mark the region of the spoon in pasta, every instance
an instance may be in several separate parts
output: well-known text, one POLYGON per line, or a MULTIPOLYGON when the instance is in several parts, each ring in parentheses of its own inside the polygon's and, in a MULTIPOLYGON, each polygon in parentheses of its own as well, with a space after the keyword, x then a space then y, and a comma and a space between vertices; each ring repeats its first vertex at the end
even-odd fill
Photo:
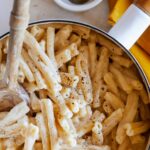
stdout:
POLYGON ((19 62, 21 53, 22 46, 24 38, 24 34, 26 29, 28 25, 29 15, 29 10, 30 0, 14 0, 13 11, 12 9, 10 20, 10 31, 9 44, 7 56, 6 70, 3 78, 0 82, 0 111, 9 109, 18 103, 22 101, 26 101, 28 104, 29 100, 29 97, 27 93, 21 85, 19 85, 17 81, 18 75, 19 62))

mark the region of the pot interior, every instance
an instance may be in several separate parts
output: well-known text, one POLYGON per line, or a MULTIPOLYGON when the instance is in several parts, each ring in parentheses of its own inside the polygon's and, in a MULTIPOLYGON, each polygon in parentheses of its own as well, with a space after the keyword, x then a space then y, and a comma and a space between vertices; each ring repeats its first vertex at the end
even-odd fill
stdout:
MULTIPOLYGON (((55 29, 56 35, 57 37, 57 31, 61 28, 65 27, 67 25, 71 25, 72 27, 72 32, 75 38, 76 37, 82 38, 82 43, 79 43, 83 46, 84 46, 88 47, 90 42, 92 43, 93 41, 97 44, 95 45, 96 51, 96 57, 95 72, 97 72, 98 63, 99 59, 101 58, 102 52, 103 47, 104 47, 110 51, 109 58, 108 62, 101 62, 105 65, 104 66, 108 63, 112 66, 114 67, 122 73, 125 79, 124 81, 127 81, 129 85, 132 84, 131 86, 133 91, 135 90, 137 94, 138 94, 140 86, 138 87, 135 85, 133 81, 139 81, 135 83, 142 83, 144 86, 145 91, 146 91, 148 96, 150 96, 150 90, 148 80, 142 69, 139 64, 131 53, 127 50, 119 43, 105 32, 104 31, 90 25, 72 21, 56 20, 47 20, 43 21, 35 22, 29 25, 28 31, 33 32, 31 31, 34 26, 38 26, 38 27, 43 29, 44 33, 46 31, 47 27, 54 27, 55 29), (120 61, 122 57, 126 59, 127 64, 122 63, 118 62, 120 61), (94 35, 92 36, 90 38, 90 35, 94 35), (121 63, 118 65, 116 64, 121 63)), ((118 80, 117 78, 120 78, 118 71, 110 71, 110 67, 106 66, 107 69, 103 76, 108 72, 112 73, 114 77, 114 81, 118 84, 117 86, 120 91, 126 92, 126 95, 130 93, 130 89, 124 89, 120 83, 119 83, 122 79, 118 80)), ((9 32, 0 38, 0 44, 7 40, 8 35, 9 37, 9 32)), ((3 62, 6 57, 7 49, 5 49, 4 51, 3 49, 4 57, 2 59, 3 62)), ((58 51, 56 47, 56 55, 60 50, 61 52, 60 45, 54 45, 59 48, 58 49, 58 51)), ((89 59, 86 65, 90 65, 90 61, 89 59)), ((69 65, 71 64, 75 64, 73 60, 69 65)), ((69 41, 71 41, 71 37, 68 37, 69 41)), ((95 75, 94 73, 92 78, 91 76, 91 79, 93 79, 95 75)), ((112 90, 108 89, 106 89, 110 92, 112 90)), ((41 39, 36 40, 40 42, 41 39)), ((86 56, 89 58, 90 60, 90 56, 86 56)), ((42 38, 45 39, 44 35, 42 38)), ((100 71, 101 69, 102 68, 98 68, 100 71)), ((65 68, 60 68, 62 69, 61 71, 65 68)), ((105 79, 100 79, 103 80, 105 79)))

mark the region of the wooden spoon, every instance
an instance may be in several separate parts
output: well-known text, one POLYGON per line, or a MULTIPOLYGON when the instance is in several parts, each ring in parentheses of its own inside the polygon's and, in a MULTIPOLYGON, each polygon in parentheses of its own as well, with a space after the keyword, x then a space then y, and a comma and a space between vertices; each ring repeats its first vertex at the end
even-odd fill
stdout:
POLYGON ((19 85, 17 81, 18 75, 18 71, 19 63, 24 36, 25 31, 28 25, 29 17, 29 12, 30 0, 14 0, 13 11, 12 9, 10 20, 10 31, 9 44, 7 58, 6 69, 4 77, 2 81, 0 81, 0 111, 8 109, 12 107, 18 103, 22 101, 30 102, 29 101, 29 97, 27 93, 22 86, 19 85))

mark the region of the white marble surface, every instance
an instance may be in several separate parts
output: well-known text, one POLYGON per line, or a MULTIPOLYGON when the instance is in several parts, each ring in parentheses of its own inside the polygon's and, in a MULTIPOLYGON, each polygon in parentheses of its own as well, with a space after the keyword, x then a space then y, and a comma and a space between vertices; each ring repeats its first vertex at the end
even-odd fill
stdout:
MULTIPOLYGON (((66 19, 84 22, 85 23, 91 24, 98 27, 99 28, 101 28, 107 32, 110 27, 107 22, 108 12, 108 4, 107 0, 102 0, 104 1, 94 8, 88 11, 80 13, 76 13, 70 12, 61 8, 55 4, 53 0, 31 0, 31 4, 30 13, 31 15, 30 22, 45 19, 66 19)), ((0 36, 8 31, 9 31, 9 17, 12 6, 13 0, 0 0, 0 36)))

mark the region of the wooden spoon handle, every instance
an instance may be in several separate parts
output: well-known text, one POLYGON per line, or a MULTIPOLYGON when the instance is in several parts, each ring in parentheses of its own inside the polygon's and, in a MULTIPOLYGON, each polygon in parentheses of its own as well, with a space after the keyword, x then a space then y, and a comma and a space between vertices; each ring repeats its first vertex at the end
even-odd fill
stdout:
POLYGON ((150 15, 150 0, 137 0, 136 5, 148 14, 150 15))
POLYGON ((6 75, 6 79, 9 80, 9 87, 15 87, 17 82, 18 74, 18 70, 20 58, 22 46, 24 38, 25 29, 27 28, 29 19, 29 12, 30 0, 14 0, 13 11, 12 9, 10 20, 10 35, 8 51, 7 60, 7 64, 6 69, 7 71, 5 75, 6 75))

